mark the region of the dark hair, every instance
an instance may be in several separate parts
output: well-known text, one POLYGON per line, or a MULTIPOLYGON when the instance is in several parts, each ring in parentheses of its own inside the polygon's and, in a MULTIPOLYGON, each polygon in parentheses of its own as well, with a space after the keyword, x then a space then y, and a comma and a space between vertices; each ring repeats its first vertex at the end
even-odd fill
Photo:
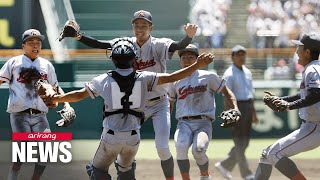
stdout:
POLYGON ((310 56, 311 60, 318 60, 319 59, 320 51, 316 49, 311 49, 304 47, 304 51, 305 50, 309 49, 310 51, 310 56))

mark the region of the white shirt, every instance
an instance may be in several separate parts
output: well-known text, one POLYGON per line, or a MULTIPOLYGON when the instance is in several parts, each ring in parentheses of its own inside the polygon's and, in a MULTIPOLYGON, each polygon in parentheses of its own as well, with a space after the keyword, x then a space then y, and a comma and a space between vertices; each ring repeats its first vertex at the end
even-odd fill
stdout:
MULTIPOLYGON (((166 61, 170 60, 172 57, 173 53, 169 52, 169 48, 173 41, 172 39, 164 38, 157 38, 153 37, 150 35, 149 39, 140 47, 136 42, 136 37, 131 37, 132 42, 134 42, 138 57, 137 63, 138 67, 139 70, 148 71, 159 73, 166 73, 166 61)), ((148 93, 147 99, 151 99, 157 97, 168 94, 167 93, 167 89, 168 85, 167 84, 163 84, 163 85, 156 86, 153 91, 149 92, 148 93)), ((111 41, 108 41, 112 44, 119 39, 115 39, 111 41)))
POLYGON ((175 82, 171 84, 168 92, 170 100, 176 100, 176 119, 179 119, 183 117, 188 116, 204 115, 210 117, 211 119, 215 119, 215 115, 216 105, 215 100, 214 93, 220 93, 225 86, 225 81, 219 77, 216 73, 211 72, 202 70, 198 70, 193 72, 191 76, 175 82))
POLYGON ((29 108, 37 109, 44 112, 48 112, 48 108, 37 94, 35 90, 34 83, 39 79, 43 79, 48 81, 52 85, 57 88, 58 84, 55 70, 51 62, 43 58, 39 57, 33 61, 24 55, 20 55, 12 58, 6 62, 0 71, 0 80, 9 83, 9 97, 8 101, 7 112, 11 113, 14 112, 20 112, 29 108))
MULTIPOLYGON (((300 91, 301 99, 305 99, 305 98, 308 94, 308 90, 312 88, 320 88, 320 61, 318 60, 313 60, 315 61, 311 61, 308 65, 306 65, 304 70, 302 74, 302 80, 300 86, 300 91)), ((299 109, 299 114, 300 118, 305 120, 308 121, 320 121, 320 102, 318 102, 314 104, 313 105, 302 108, 299 109)))

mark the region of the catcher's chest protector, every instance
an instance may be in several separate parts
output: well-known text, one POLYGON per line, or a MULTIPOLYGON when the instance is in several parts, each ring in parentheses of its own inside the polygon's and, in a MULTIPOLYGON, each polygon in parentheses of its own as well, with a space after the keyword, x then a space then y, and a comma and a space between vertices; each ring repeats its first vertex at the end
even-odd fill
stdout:
MULTIPOLYGON (((127 76, 123 76, 118 73, 119 72, 113 71, 111 71, 107 73, 110 76, 116 81, 120 89, 120 91, 125 93, 125 94, 121 99, 121 104, 123 108, 119 110, 115 111, 118 113, 123 113, 124 116, 122 117, 126 117, 128 114, 137 115, 134 113, 130 113, 134 110, 130 110, 130 105, 132 105, 132 102, 129 101, 129 98, 132 93, 133 88, 136 80, 139 76, 141 74, 136 71, 133 71, 132 73, 127 76)), ((140 116, 139 118, 141 118, 140 116)))

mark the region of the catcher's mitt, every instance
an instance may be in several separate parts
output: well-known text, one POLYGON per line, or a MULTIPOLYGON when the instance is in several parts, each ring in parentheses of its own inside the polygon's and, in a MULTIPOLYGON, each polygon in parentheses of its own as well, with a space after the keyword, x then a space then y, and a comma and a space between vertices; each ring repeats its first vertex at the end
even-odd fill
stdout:
POLYGON ((78 23, 74 20, 68 20, 65 24, 62 30, 62 31, 59 36, 59 41, 61 41, 66 37, 78 37, 76 36, 80 35, 80 27, 78 23))
POLYGON ((288 110, 287 109, 288 102, 283 100, 279 97, 268 91, 263 92, 265 93, 264 97, 263 98, 263 102, 271 109, 276 112, 284 111, 288 110))
POLYGON ((238 122, 241 116, 241 114, 238 110, 234 109, 231 109, 224 111, 220 114, 219 118, 220 117, 223 121, 220 126, 223 128, 228 128, 234 126, 234 124, 238 122))
POLYGON ((69 107, 65 107, 61 110, 56 112, 63 118, 59 120, 56 123, 57 126, 60 127, 67 127, 72 124, 76 117, 76 115, 74 109, 72 107, 68 106, 69 107))
MULTIPOLYGON (((45 96, 46 97, 51 97, 57 94, 57 89, 56 89, 50 84, 45 80, 41 79, 40 79, 35 82, 35 89, 38 95, 41 97, 45 96)), ((48 108, 56 108, 58 105, 58 103, 53 104, 45 101, 44 102, 48 108)))

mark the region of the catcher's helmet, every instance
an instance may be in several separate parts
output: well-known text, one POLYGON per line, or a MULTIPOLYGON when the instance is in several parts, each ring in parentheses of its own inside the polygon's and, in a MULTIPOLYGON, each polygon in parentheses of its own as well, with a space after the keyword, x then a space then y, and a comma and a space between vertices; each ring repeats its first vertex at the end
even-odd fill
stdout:
POLYGON ((121 69, 125 69, 130 68, 133 66, 133 62, 137 57, 136 50, 132 42, 127 38, 120 38, 113 44, 112 49, 111 55, 110 57, 117 68, 121 69))

